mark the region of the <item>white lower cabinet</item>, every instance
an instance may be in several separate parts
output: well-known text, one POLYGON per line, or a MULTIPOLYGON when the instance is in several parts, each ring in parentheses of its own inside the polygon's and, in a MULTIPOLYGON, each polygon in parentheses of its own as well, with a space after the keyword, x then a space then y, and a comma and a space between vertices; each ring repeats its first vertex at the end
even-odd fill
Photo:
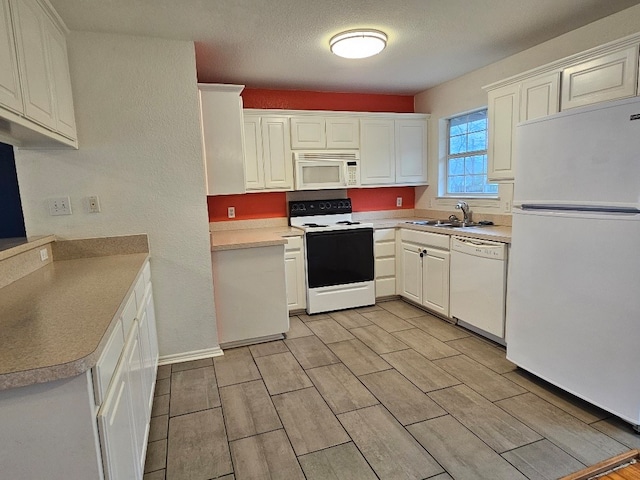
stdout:
POLYGON ((450 263, 449 242, 449 236, 437 234, 401 229, 398 249, 400 258, 398 291, 400 295, 433 311, 444 316, 449 316, 449 269, 450 263))
POLYGON ((0 479, 93 480, 142 480, 150 422, 151 407, 157 367, 158 353, 149 265, 148 261, 140 273, 132 293, 122 303, 119 316, 112 321, 106 342, 94 367, 76 376, 0 391, 0 479))
POLYGON ((375 230, 374 234, 375 276, 376 298, 391 296, 396 294, 396 272, 395 237, 395 228, 375 230))
MULTIPOLYGON (((158 353, 152 287, 148 276, 148 263, 136 284, 132 296, 138 309, 133 320, 123 318, 121 323, 130 325, 126 334, 126 342, 106 393, 105 399, 100 406, 97 416, 104 473, 107 480, 126 479, 142 479, 150 424, 151 410, 157 369, 158 353)), ((103 361, 113 357, 112 353, 102 355, 95 368, 100 369, 103 361)), ((129 315, 128 308, 123 315, 129 315)))
MULTIPOLYGON (((139 462, 139 448, 136 442, 135 435, 132 435, 132 429, 135 425, 135 412, 133 400, 134 396, 128 362, 121 360, 113 375, 108 394, 98 414, 98 424, 102 449, 103 466, 106 480, 127 479, 137 479, 142 478, 139 462)), ((131 357, 137 343, 137 335, 130 335, 122 354, 123 359, 127 359, 131 357)))
POLYGON ((306 309, 305 266, 304 243, 302 237, 287 237, 288 242, 285 246, 285 270, 288 312, 306 309))

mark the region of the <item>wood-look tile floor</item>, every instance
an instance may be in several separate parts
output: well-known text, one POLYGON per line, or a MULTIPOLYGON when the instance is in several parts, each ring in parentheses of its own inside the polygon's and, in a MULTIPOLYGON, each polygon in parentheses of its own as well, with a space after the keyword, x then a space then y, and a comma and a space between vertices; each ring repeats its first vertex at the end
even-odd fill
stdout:
POLYGON ((370 307, 333 313, 291 317, 291 329, 285 340, 227 350, 221 357, 159 367, 147 454, 145 480, 347 479, 518 480, 556 479, 636 447, 640 449, 640 439, 627 424, 517 368, 505 359, 505 349, 397 299, 370 307))

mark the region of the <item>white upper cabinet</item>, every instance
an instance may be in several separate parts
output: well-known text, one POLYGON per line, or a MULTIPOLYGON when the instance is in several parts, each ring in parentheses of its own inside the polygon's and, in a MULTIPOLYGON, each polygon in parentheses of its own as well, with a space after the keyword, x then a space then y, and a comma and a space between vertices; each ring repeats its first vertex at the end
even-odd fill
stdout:
POLYGON ((359 122, 357 118, 351 117, 327 117, 325 121, 326 129, 326 147, 329 149, 356 149, 360 147, 359 128, 359 122))
POLYGON ((359 126, 357 118, 344 116, 340 117, 312 115, 307 115, 303 116, 295 116, 290 118, 291 132, 291 149, 307 149, 311 150, 320 149, 357 149, 359 146, 359 126))
POLYGON ((9 6, 9 0, 0 0, 0 64, 3 68, 0 68, 0 106, 20 114, 24 113, 22 98, 20 87, 18 66, 16 54, 16 48, 9 6))
POLYGON ((219 84, 198 84, 200 99, 203 145, 206 173, 207 195, 213 195, 234 194, 245 193, 243 122, 242 98, 239 96, 245 86, 219 84))
POLYGON ((53 94, 56 123, 56 130, 60 133, 72 139, 76 139, 76 127, 70 76, 69 71, 66 40, 64 33, 51 23, 47 23, 45 31, 46 38, 50 50, 51 70, 53 82, 54 96, 53 94))
POLYGON ((540 75, 522 82, 521 91, 520 121, 532 120, 559 112, 559 100, 560 72, 552 72, 552 73, 540 75))
POLYGON ((395 119, 396 176, 395 180, 397 184, 425 184, 427 181, 427 123, 425 119, 395 119))
POLYGON ((264 189, 264 172, 262 148, 262 138, 260 116, 255 116, 245 115, 244 120, 244 151, 245 173, 245 185, 247 190, 253 190, 264 189))
POLYGON ((520 115, 520 84, 512 84, 488 92, 488 108, 487 112, 488 122, 488 146, 487 150, 488 162, 488 181, 510 180, 514 179, 513 165, 515 142, 514 134, 516 125, 519 121, 520 115))
POLYGON ((246 176, 245 183, 246 191, 282 191, 293 190, 293 159, 291 149, 290 122, 288 116, 262 115, 256 110, 244 110, 244 159, 246 176))
POLYGON ((361 149, 361 163, 360 168, 362 185, 389 185, 394 184, 396 180, 395 171, 396 167, 395 156, 395 127, 393 119, 377 118, 362 118, 360 122, 361 149))
POLYGON ((488 94, 488 180, 498 182, 513 182, 515 175, 513 166, 515 143, 515 127, 517 123, 551 115, 559 111, 601 102, 625 98, 638 94, 638 67, 640 34, 636 34, 557 61, 484 87, 488 94))
POLYGON ((56 120, 54 116, 53 95, 53 78, 47 51, 46 19, 39 4, 36 0, 12 0, 11 5, 16 27, 18 57, 20 66, 26 117, 50 129, 56 129, 56 120))
POLYGON ((564 69, 562 76, 562 97, 561 106, 562 110, 583 106, 599 102, 624 98, 636 95, 638 80, 638 44, 631 46, 584 61, 564 69))
POLYGON ((262 144, 264 167, 265 188, 272 190, 293 190, 293 160, 290 146, 289 121, 288 117, 272 117, 270 116, 261 118, 262 144))
POLYGON ((423 185, 427 183, 427 122, 428 116, 422 115, 409 118, 404 114, 389 114, 385 116, 363 116, 360 121, 361 181, 361 185, 423 185))
POLYGON ((77 147, 77 136, 66 41, 66 29, 48 2, 37 0, 0 0, 0 23, 3 27, 0 40, 0 108, 0 118, 4 119, 0 132, 2 141, 23 147, 42 147, 63 145, 77 147))
POLYGON ((291 147, 294 149, 321 149, 326 148, 325 117, 307 116, 302 117, 292 117, 290 121, 291 129, 291 147))

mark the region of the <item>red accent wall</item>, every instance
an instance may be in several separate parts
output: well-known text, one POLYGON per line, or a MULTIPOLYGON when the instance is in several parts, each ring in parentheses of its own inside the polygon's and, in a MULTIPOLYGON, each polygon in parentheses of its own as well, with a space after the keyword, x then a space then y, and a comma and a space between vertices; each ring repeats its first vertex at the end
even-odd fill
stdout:
POLYGON ((348 189, 347 195, 352 201, 352 208, 354 212, 379 211, 383 210, 406 209, 411 209, 415 208, 415 187, 383 187, 380 188, 348 189), (402 197, 402 207, 396 207, 396 201, 398 197, 402 197))
MULTIPOLYGON (((208 198, 209 222, 288 217, 286 192, 269 192, 267 193, 257 193, 233 195, 210 196, 208 198), (227 208, 231 206, 235 207, 236 218, 229 220, 227 208)), ((381 188, 347 189, 347 196, 352 199, 353 212, 359 212, 404 209, 413 209, 415 205, 415 187, 385 187, 381 188), (396 207, 396 197, 402 197, 403 201, 402 207, 396 207)))
POLYGON ((407 95, 395 95, 327 92, 292 90, 273 90, 245 88, 242 93, 244 108, 270 109, 317 110, 340 111, 391 112, 402 113, 414 113, 414 97, 407 95))
POLYGON ((262 219, 267 218, 287 217, 287 204, 285 192, 270 192, 266 193, 257 193, 233 195, 208 196, 207 200, 208 204, 209 218, 210 222, 233 220, 262 219), (227 209, 231 206, 235 207, 236 219, 229 219, 227 209))

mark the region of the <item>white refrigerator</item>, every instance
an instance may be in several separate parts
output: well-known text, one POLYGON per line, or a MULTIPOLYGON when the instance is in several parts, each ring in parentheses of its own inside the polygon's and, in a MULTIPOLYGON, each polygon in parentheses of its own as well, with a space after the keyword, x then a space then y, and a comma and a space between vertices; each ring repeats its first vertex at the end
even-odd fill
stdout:
POLYGON ((506 325, 507 358, 524 369, 636 426, 640 425, 640 99, 634 98, 569 111, 520 124, 516 129, 516 149, 513 223, 507 294, 506 325))

